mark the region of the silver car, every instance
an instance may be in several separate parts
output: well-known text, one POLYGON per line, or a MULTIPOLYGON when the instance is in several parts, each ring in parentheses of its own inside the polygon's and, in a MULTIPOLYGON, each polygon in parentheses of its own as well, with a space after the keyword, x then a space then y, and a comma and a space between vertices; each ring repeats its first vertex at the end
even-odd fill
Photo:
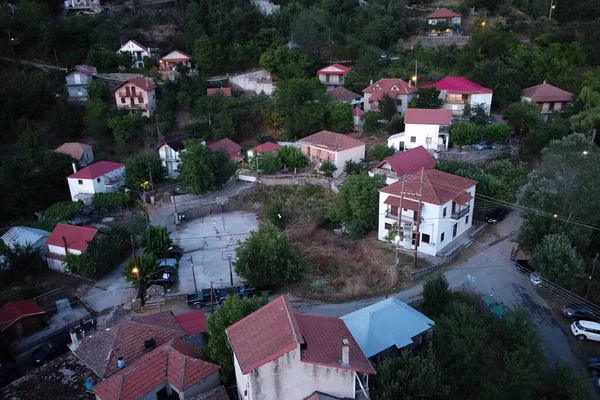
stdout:
POLYGON ((535 286, 540 286, 542 285, 542 281, 540 276, 536 273, 535 272, 530 275, 530 279, 531 283, 535 286))

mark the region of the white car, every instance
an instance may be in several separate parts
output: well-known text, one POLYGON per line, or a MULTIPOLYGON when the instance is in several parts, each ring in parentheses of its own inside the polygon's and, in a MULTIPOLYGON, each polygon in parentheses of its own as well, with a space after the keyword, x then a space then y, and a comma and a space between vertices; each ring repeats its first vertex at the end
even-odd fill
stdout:
POLYGON ((531 283, 535 286, 541 286, 542 282, 540 276, 536 273, 535 272, 530 275, 530 279, 531 283))
POLYGON ((590 321, 580 320, 575 322, 571 325, 571 329, 574 336, 581 340, 589 339, 588 340, 600 341, 600 323, 590 321))

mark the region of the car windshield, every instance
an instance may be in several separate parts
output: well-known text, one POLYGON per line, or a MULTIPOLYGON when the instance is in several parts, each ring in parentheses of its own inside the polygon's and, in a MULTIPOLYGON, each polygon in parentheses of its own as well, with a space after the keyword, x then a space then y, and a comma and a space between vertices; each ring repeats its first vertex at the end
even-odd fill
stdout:
POLYGON ((584 330, 584 329, 579 322, 580 321, 576 321, 575 324, 576 327, 580 330, 584 330))
POLYGON ((170 276, 168 273, 164 273, 162 276, 162 279, 167 280, 171 277, 170 276))

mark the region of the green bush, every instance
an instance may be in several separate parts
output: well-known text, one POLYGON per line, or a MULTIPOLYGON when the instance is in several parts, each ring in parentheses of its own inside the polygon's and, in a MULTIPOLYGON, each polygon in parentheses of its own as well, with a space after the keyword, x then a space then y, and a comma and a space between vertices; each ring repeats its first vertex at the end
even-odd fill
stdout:
POLYGON ((94 195, 92 201, 92 205, 96 207, 106 209, 127 207, 130 203, 130 198, 128 193, 119 191, 120 192, 106 193, 98 193, 94 195))
POLYGON ((466 145, 470 145, 486 141, 490 143, 502 143, 507 141, 510 137, 512 130, 507 124, 480 125, 464 123, 458 123, 451 126, 450 137, 453 143, 460 146, 466 145))
POLYGON ((353 161, 349 160, 345 162, 344 168, 344 172, 349 175, 361 173, 363 170, 361 164, 353 161))
POLYGON ((378 145, 373 146, 370 150, 368 154, 370 158, 379 161, 381 161, 388 157, 393 155, 394 153, 394 148, 382 144, 378 144, 378 145))
POLYGON ((329 161, 326 161, 321 164, 319 170, 324 176, 328 177, 332 177, 334 172, 338 169, 337 168, 334 164, 329 161))
POLYGON ((512 132, 510 127, 505 124, 491 124, 493 125, 488 125, 484 127, 483 140, 487 141, 490 143, 503 143, 507 141, 510 137, 512 132))
POLYGON ((77 214, 83 212, 85 206, 82 201, 75 202, 69 201, 62 201, 54 204, 47 208, 42 214, 41 220, 32 224, 34 227, 49 231, 53 230, 57 223, 65 222, 73 218, 77 214))
POLYGON ((264 174, 271 175, 275 174, 281 170, 283 166, 281 161, 276 152, 270 153, 263 155, 258 156, 259 158, 259 163, 261 171, 264 174))

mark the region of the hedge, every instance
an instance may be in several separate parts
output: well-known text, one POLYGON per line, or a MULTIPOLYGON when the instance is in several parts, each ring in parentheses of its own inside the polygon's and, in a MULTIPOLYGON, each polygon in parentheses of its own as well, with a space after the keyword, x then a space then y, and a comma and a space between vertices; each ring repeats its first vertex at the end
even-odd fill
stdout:
POLYGON ((473 124, 461 123, 452 125, 450 135, 451 141, 455 144, 461 146, 466 145, 470 145, 486 141, 490 143, 495 143, 506 142, 509 138, 511 134, 511 130, 509 126, 505 124, 497 124, 482 126, 473 124))

